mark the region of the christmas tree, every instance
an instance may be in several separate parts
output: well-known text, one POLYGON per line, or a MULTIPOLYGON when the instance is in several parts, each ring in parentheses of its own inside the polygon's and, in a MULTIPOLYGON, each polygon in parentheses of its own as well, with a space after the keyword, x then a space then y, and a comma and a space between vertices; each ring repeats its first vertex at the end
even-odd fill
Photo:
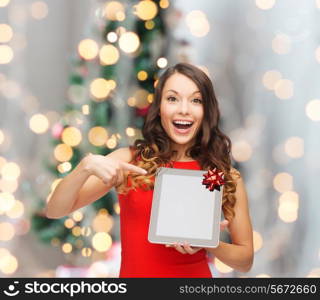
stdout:
POLYGON ((53 153, 43 160, 47 170, 53 175, 54 179, 46 199, 38 199, 32 219, 32 228, 42 242, 60 247, 69 259, 80 253, 84 257, 94 257, 105 253, 117 238, 112 231, 114 220, 119 211, 116 194, 112 191, 91 205, 60 219, 47 219, 44 213, 45 206, 58 183, 64 176, 68 175, 87 153, 106 155, 118 147, 130 144, 137 138, 141 138, 141 128, 150 103, 152 103, 154 87, 159 71, 167 66, 167 40, 165 14, 169 6, 169 1, 149 1, 110 1, 102 3, 95 10, 95 25, 93 29, 93 37, 87 37, 79 42, 77 56, 72 59, 73 69, 67 94, 68 99, 61 118, 51 129, 53 153))

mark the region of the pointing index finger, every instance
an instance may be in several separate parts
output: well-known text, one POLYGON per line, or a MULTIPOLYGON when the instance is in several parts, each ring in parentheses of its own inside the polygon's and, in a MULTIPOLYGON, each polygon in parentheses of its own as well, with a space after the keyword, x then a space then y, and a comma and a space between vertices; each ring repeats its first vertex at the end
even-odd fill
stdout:
POLYGON ((122 167, 126 170, 130 171, 144 175, 146 175, 148 172, 144 169, 129 163, 123 162, 121 162, 122 167))

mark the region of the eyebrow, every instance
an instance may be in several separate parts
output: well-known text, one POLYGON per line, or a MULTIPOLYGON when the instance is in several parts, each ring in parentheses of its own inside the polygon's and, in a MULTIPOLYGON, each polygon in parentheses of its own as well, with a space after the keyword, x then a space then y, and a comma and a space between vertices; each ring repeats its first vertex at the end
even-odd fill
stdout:
MULTIPOLYGON (((176 91, 171 89, 166 91, 167 92, 171 91, 177 94, 180 94, 176 91)), ((200 91, 196 90, 198 91, 193 92, 192 95, 196 93, 200 93, 200 91)))

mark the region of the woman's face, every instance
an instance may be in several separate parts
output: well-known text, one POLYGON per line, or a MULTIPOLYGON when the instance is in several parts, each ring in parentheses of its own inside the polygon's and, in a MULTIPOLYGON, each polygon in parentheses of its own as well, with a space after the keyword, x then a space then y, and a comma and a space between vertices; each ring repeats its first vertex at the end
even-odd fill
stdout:
POLYGON ((204 112, 202 96, 196 84, 191 79, 180 73, 175 73, 168 78, 163 88, 160 109, 161 124, 165 131, 172 141, 174 150, 186 150, 186 148, 192 145, 202 122, 204 112))

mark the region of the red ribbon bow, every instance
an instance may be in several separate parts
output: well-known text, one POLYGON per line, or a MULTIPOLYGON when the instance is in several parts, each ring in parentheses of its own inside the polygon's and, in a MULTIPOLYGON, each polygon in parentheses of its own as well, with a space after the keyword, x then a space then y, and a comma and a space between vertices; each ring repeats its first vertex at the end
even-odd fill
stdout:
POLYGON ((212 169, 214 170, 210 170, 205 174, 202 175, 205 177, 202 182, 203 185, 206 185, 206 189, 207 188, 211 191, 215 190, 216 188, 219 192, 220 190, 220 186, 224 184, 225 184, 223 177, 224 173, 216 168, 212 169))

